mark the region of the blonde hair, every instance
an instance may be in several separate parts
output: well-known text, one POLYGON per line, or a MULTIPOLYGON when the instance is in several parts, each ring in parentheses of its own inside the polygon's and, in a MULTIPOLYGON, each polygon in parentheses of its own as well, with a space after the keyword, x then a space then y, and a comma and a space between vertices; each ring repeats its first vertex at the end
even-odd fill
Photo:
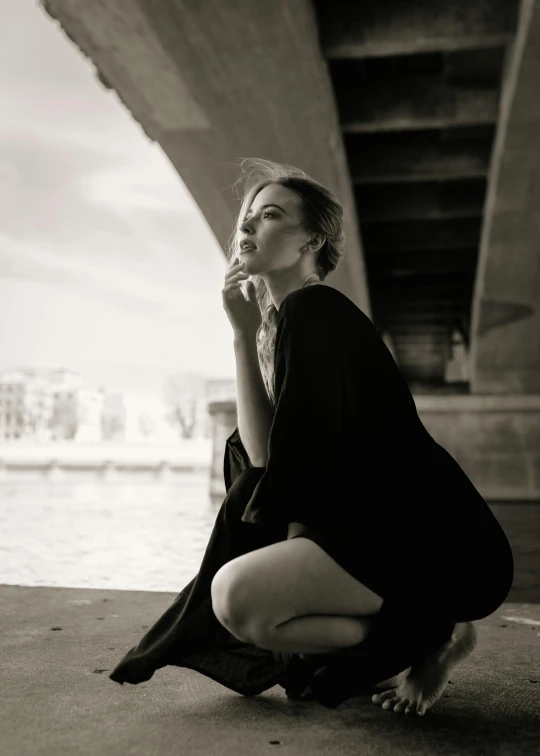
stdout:
MULTIPOLYGON (((325 242, 316 254, 316 274, 322 282, 336 267, 343 255, 345 238, 342 226, 343 208, 337 199, 323 186, 301 170, 293 166, 256 158, 241 159, 241 174, 233 187, 244 181, 244 187, 240 210, 232 233, 227 244, 226 254, 228 261, 239 257, 240 225, 258 192, 269 184, 279 184, 296 192, 301 202, 302 225, 308 233, 321 233, 325 238, 325 242)), ((273 303, 263 278, 253 274, 252 279, 263 321, 257 332, 257 352, 262 376, 271 403, 275 408, 274 383, 274 356, 278 311, 273 303)))

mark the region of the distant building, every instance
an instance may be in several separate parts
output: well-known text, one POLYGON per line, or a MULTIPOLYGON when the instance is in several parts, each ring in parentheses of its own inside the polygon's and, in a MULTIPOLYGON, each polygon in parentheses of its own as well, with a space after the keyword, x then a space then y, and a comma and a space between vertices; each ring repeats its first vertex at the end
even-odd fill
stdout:
POLYGON ((82 376, 77 371, 61 369, 62 370, 46 371, 43 376, 48 378, 54 398, 53 411, 53 421, 51 425, 51 440, 58 440, 91 441, 96 442, 101 440, 101 415, 103 404, 103 396, 101 391, 84 385, 82 376))
POLYGON ((0 439, 9 441, 29 439, 36 441, 75 440, 76 441, 101 441, 101 416, 103 404, 103 392, 84 385, 81 375, 75 371, 67 369, 53 369, 25 368, 0 372, 0 439))
POLYGON ((0 373, 0 439, 8 441, 31 439, 43 441, 49 440, 50 435, 49 424, 52 417, 54 399, 47 380, 32 370, 15 370, 0 373))
MULTIPOLYGON (((32 440, 41 442, 54 441, 94 442, 107 441, 133 442, 138 441, 174 443, 182 437, 180 424, 171 422, 171 404, 147 403, 128 393, 112 392, 103 387, 97 388, 87 385, 79 372, 67 369, 17 368, 0 373, 0 441, 32 440)), ((179 376, 172 395, 179 410, 184 413, 184 420, 191 425, 190 439, 212 438, 212 422, 207 406, 214 401, 236 401, 236 379, 207 379, 197 375, 187 374, 179 376)))
POLYGON ((126 398, 124 394, 116 392, 108 392, 103 389, 103 402, 101 414, 101 440, 108 441, 112 440, 117 441, 126 441, 127 416, 128 411, 126 398))

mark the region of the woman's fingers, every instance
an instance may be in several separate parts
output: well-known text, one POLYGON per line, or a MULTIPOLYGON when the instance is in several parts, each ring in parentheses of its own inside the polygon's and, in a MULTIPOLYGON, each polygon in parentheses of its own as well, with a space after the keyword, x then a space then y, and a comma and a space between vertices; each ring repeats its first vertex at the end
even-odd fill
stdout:
POLYGON ((249 276, 250 275, 243 270, 244 269, 236 268, 236 266, 226 273, 225 280, 225 284, 232 282, 232 281, 241 279, 249 276))
POLYGON ((243 262, 239 261, 234 264, 227 267, 226 273, 226 277, 243 268, 244 264, 243 262))
POLYGON ((239 271, 239 272, 233 275, 227 277, 225 283, 230 283, 236 280, 239 280, 243 278, 248 277, 249 274, 248 274, 243 271, 239 271))
POLYGON ((240 271, 232 275, 227 276, 225 280, 225 284, 222 291, 225 293, 232 290, 238 289, 240 285, 241 281, 248 279, 248 274, 243 271, 240 271))

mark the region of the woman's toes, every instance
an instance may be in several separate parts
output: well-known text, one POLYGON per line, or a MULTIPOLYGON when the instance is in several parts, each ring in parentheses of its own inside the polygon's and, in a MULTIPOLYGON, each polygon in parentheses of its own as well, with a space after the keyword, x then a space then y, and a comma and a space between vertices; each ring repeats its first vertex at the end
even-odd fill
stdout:
POLYGON ((405 699, 399 699, 398 702, 394 708, 395 713, 396 712, 403 712, 406 708, 409 703, 409 699, 403 698, 405 699))
POLYGON ((382 708, 386 710, 394 709, 394 706, 402 699, 395 697, 394 698, 388 699, 383 703, 382 708))
POLYGON ((416 712, 417 715, 422 716, 424 715, 426 710, 426 706, 424 702, 422 702, 417 705, 416 712))
POLYGON ((372 702, 377 705, 381 705, 387 700, 395 697, 395 689, 391 689, 381 693, 372 695, 372 702))
POLYGON ((416 708, 417 704, 416 701, 412 700, 409 704, 405 710, 406 715, 407 714, 413 714, 416 712, 416 708))

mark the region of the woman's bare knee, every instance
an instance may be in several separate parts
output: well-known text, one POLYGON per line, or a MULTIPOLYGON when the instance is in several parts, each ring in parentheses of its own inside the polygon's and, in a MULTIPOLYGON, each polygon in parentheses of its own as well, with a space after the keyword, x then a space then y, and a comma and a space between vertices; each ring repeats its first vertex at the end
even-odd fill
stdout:
POLYGON ((218 621, 236 637, 243 640, 247 634, 246 629, 248 618, 244 600, 245 594, 241 589, 241 575, 231 562, 221 567, 213 578, 210 589, 213 611, 218 621))

